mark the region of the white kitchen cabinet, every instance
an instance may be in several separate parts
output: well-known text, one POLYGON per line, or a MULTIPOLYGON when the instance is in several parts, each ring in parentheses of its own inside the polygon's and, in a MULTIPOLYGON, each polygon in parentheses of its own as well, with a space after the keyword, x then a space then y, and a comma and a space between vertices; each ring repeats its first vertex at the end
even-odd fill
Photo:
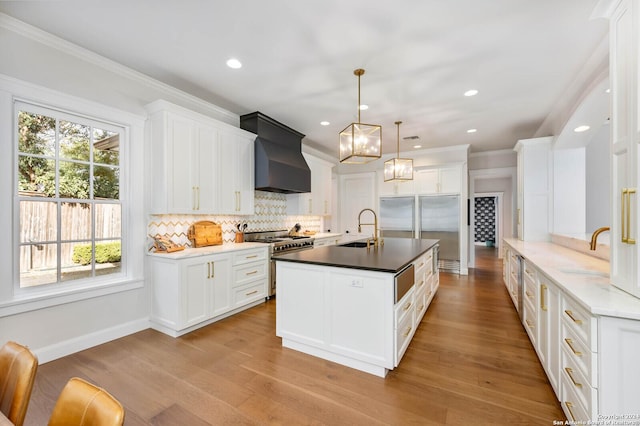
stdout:
POLYGON ((377 180, 378 184, 378 192, 379 196, 398 195, 413 195, 416 193, 415 184, 416 178, 416 174, 414 171, 414 179, 405 181, 392 181, 384 182, 384 170, 376 171, 377 180))
POLYGON ((414 172, 414 191, 418 194, 457 194, 461 192, 462 170, 460 166, 450 166, 419 169, 414 172))
POLYGON ((602 369, 599 382, 600 396, 600 414, 604 416, 614 416, 623 413, 638 413, 640 405, 637 392, 625 392, 625 389, 637 389, 638 381, 640 377, 640 365, 637 356, 640 351, 640 321, 627 319, 607 317, 600 317, 599 322, 600 349, 599 354, 600 358, 599 362, 602 369))
POLYGON ((219 206, 216 213, 247 215, 254 214, 254 190, 255 186, 254 171, 254 145, 255 135, 241 129, 227 128, 219 132, 219 160, 216 165, 219 200, 219 206))
POLYGON ((175 337, 262 302, 267 295, 268 275, 268 247, 263 247, 202 256, 184 257, 168 257, 150 256, 152 280, 152 306, 151 323, 153 328, 175 337))
POLYGON ((200 211, 209 212, 215 208, 215 185, 216 181, 215 170, 211 165, 216 159, 217 132, 215 128, 207 126, 192 119, 166 110, 159 110, 150 115, 147 128, 153 145, 151 166, 153 177, 152 185, 153 189, 152 210, 157 213, 196 213, 200 211))
POLYGON ((623 0, 618 3, 610 19, 610 58, 611 112, 611 227, 610 249, 611 253, 611 282, 618 287, 640 298, 640 277, 638 270, 639 255, 637 245, 638 238, 637 229, 640 212, 638 197, 638 176, 640 163, 638 157, 638 144, 640 140, 640 95, 639 91, 640 65, 640 5, 637 1, 623 0))
POLYGON ((525 241, 545 241, 549 239, 549 208, 551 188, 550 174, 552 169, 550 159, 551 137, 545 137, 518 141, 514 149, 517 153, 517 219, 518 239, 525 241))
POLYGON ((159 330, 175 336, 192 327, 204 322, 213 317, 226 312, 230 309, 230 301, 231 259, 230 255, 211 255, 183 259, 179 260, 152 258, 153 280, 152 324, 156 324, 159 330))
POLYGON ((560 291, 557 286, 542 273, 538 272, 539 297, 538 310, 538 343, 537 352, 540 360, 547 374, 549 380, 557 396, 560 397, 560 296, 560 291))
POLYGON ((331 215, 332 208, 331 204, 332 194, 332 169, 333 165, 329 162, 325 161, 310 154, 302 152, 303 155, 310 169, 311 175, 311 192, 300 194, 287 194, 287 213, 293 215, 313 215, 324 216, 331 215))
POLYGON ((151 156, 149 166, 152 184, 151 211, 158 214, 174 213, 183 214, 195 213, 208 214, 253 214, 254 208, 253 141, 256 135, 161 100, 148 105, 147 110, 149 114, 147 125, 151 156))

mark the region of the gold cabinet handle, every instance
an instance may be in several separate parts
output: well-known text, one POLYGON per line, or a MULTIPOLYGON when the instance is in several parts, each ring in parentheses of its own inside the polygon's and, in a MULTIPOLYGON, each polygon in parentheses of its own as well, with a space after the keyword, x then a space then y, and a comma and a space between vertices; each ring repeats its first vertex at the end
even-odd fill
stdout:
POLYGON ((256 258, 258 257, 257 253, 256 255, 253 255, 245 256, 245 259, 249 259, 256 258))
POLYGON ((582 355, 582 353, 574 348, 572 339, 568 338, 564 338, 565 341, 572 351, 576 356, 581 357, 582 355))
POLYGON ((627 188, 623 188, 621 192, 621 207, 620 205, 621 219, 620 223, 621 225, 621 242, 623 243, 627 243, 627 238, 625 228, 625 218, 626 214, 625 207, 628 190, 627 188))
POLYGON ((535 327, 528 318, 527 320, 526 318, 525 322, 526 322, 528 327, 532 329, 536 328, 535 327))
POLYGON ((631 237, 631 195, 636 193, 636 189, 629 188, 627 191, 627 206, 626 215, 627 225, 626 223, 627 233, 626 242, 631 245, 635 244, 636 240, 631 237))
POLYGON ((256 270, 249 272, 246 273, 247 276, 256 274, 259 272, 256 270))
POLYGON ((422 287, 420 286, 424 285, 424 280, 421 280, 418 284, 417 288, 418 287, 422 287))
POLYGON ((259 291, 257 290, 253 290, 255 291, 252 291, 248 293, 244 294, 247 296, 251 296, 249 295, 255 294, 259 291))
POLYGON ((525 292, 525 293, 528 298, 533 299, 533 294, 528 291, 525 292))
POLYGON ((210 262, 211 266, 211 278, 214 278, 215 276, 215 262, 210 262))
POLYGON ((573 312, 569 310, 565 310, 564 312, 577 324, 580 325, 582 324, 582 320, 575 318, 573 312))
POLYGON ((403 335, 403 337, 408 337, 411 331, 412 331, 412 327, 411 325, 403 335))
POLYGON ((197 198, 196 187, 194 186, 192 186, 192 210, 197 210, 197 198))
POLYGON ((547 309, 545 297, 545 293, 548 287, 546 285, 542 284, 540 286, 540 296, 541 294, 540 303, 540 307, 543 311, 547 311, 547 309))
POLYGON ((423 310, 425 305, 423 305, 425 304, 421 305, 419 309, 418 310, 418 311, 422 311, 423 310))
POLYGON ((567 367, 566 366, 565 370, 569 376, 575 387, 581 388, 582 386, 582 384, 576 381, 573 376, 573 371, 571 368, 567 367))
POLYGON ((196 210, 200 210, 200 190, 199 186, 196 187, 197 197, 197 206, 196 210))
POLYGON ((403 309, 403 311, 406 311, 410 309, 412 305, 412 302, 409 302, 403 309))
POLYGON ((565 401, 565 405, 567 408, 569 412, 571 417, 572 417, 572 421, 575 422, 577 421, 574 414, 573 413, 572 409, 573 405, 571 402, 565 401))
POLYGON ((210 279, 211 275, 211 262, 207 262, 207 279, 210 279))

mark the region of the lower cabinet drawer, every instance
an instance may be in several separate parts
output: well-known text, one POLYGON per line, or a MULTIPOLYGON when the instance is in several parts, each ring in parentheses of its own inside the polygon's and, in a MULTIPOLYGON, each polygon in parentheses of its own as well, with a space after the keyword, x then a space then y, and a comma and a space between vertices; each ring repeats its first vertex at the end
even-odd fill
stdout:
POLYGON ((428 298, 426 294, 431 293, 430 288, 429 291, 423 288, 422 290, 417 293, 414 298, 415 308, 416 328, 419 323, 427 309, 428 298))
POLYGON ((395 331, 396 349, 396 355, 395 366, 399 366, 398 365, 408 346, 411 340, 411 338, 414 332, 414 314, 415 310, 412 308, 408 314, 404 316, 402 320, 398 325, 395 331))
POLYGON ((242 285, 248 282, 258 279, 262 278, 266 278, 267 274, 267 262, 253 262, 245 265, 234 267, 234 286, 242 285))
POLYGON ((414 294, 415 288, 410 289, 395 306, 394 309, 395 314, 394 323, 397 326, 404 321, 405 317, 413 313, 414 311, 414 294))
POLYGON ((570 358, 575 368, 580 370, 588 382, 597 388, 597 375, 595 374, 597 367, 597 353, 591 352, 590 348, 586 345, 582 339, 575 333, 574 328, 566 324, 567 320, 563 319, 561 326, 560 343, 562 348, 566 353, 567 357, 570 358))
POLYGON ((262 279, 251 283, 247 285, 240 287, 235 288, 233 292, 233 306, 234 308, 242 306, 252 302, 259 299, 266 297, 266 288, 267 284, 266 279, 262 279))
POLYGON ((572 388, 574 393, 588 413, 595 412, 598 405, 597 396, 597 389, 593 388, 575 361, 575 356, 569 353, 565 346, 561 352, 561 373, 563 380, 563 386, 572 388))
MULTIPOLYGON (((563 374, 561 380, 561 406, 570 424, 583 424, 587 425, 592 420, 592 416, 589 415, 588 411, 580 401, 575 392, 573 387, 568 385, 566 382, 567 379, 565 374, 563 374)), ((597 420, 596 416, 595 420, 597 420)))
POLYGON ((537 319, 535 310, 532 308, 530 303, 526 299, 524 304, 523 302, 523 324, 526 331, 534 347, 537 348, 538 344, 537 319))

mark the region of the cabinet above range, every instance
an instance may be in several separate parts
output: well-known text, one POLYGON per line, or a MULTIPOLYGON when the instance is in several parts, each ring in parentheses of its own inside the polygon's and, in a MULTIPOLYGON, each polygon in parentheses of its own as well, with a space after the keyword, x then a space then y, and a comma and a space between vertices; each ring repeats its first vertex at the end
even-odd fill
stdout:
POLYGON ((208 117, 162 100, 158 100, 146 106, 149 115, 146 131, 151 154, 149 168, 151 175, 151 212, 155 214, 212 214, 254 214, 254 142, 256 135, 252 133, 208 117))

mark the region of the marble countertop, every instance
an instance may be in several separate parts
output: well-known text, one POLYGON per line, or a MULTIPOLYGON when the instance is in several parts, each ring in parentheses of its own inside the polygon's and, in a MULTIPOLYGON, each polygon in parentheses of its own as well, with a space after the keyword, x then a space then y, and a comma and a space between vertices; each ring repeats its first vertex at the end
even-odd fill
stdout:
POLYGON ((550 242, 527 242, 514 239, 505 239, 506 243, 540 270, 566 293, 572 297, 585 308, 594 315, 608 316, 640 320, 640 299, 636 298, 611 284, 609 276, 609 262, 579 252, 550 242))
POLYGON ((434 246, 439 240, 424 239, 384 238, 384 244, 378 247, 368 249, 364 247, 357 248, 353 247, 331 246, 319 247, 312 250, 306 250, 274 256, 277 261, 284 261, 346 268, 359 269, 391 273, 397 273, 414 260, 434 246))
POLYGON ((255 248, 261 248, 268 249, 268 245, 263 243, 247 242, 242 243, 227 243, 220 245, 211 246, 196 248, 187 248, 181 251, 173 252, 172 253, 156 252, 150 251, 147 255, 171 259, 178 259, 224 253, 255 248))

